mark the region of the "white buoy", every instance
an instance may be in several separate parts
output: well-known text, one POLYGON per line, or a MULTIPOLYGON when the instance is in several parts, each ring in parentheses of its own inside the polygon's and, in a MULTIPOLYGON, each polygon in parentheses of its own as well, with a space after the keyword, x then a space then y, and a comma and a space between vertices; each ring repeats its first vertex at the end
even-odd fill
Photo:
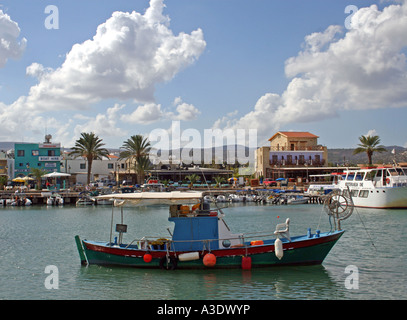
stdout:
POLYGON ((279 259, 280 261, 283 256, 283 248, 281 240, 278 237, 275 241, 274 246, 275 244, 275 254, 278 259, 279 259))

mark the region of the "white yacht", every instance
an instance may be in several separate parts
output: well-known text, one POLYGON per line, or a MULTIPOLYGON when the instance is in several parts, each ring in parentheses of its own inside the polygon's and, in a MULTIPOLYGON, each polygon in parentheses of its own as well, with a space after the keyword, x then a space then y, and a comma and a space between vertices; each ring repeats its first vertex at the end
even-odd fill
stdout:
POLYGON ((344 171, 343 175, 339 176, 336 186, 342 190, 347 190, 348 186, 351 193, 353 202, 355 207, 380 208, 407 208, 407 176, 402 167, 379 167, 375 168, 370 168, 355 170, 350 170, 344 171))

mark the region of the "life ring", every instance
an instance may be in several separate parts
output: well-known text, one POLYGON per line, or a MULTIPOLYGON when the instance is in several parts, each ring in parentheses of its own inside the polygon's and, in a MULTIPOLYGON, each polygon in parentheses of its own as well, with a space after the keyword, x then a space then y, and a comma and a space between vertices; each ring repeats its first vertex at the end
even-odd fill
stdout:
POLYGON ((388 178, 386 178, 386 183, 389 184, 390 184, 390 179, 388 178))
POLYGON ((176 257, 170 256, 169 259, 169 263, 167 263, 167 257, 165 256, 161 258, 159 263, 160 269, 173 270, 175 270, 177 267, 178 260, 176 257))

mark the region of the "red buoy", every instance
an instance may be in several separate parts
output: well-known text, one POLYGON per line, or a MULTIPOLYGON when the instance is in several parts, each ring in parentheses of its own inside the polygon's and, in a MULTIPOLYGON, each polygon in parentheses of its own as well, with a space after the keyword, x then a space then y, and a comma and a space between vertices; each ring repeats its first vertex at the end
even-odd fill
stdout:
POLYGON ((243 270, 251 270, 252 261, 251 257, 244 257, 243 255, 242 259, 242 263, 241 265, 243 270))
POLYGON ((216 256, 214 254, 208 253, 203 258, 203 264, 207 267, 212 267, 216 265, 216 256))
POLYGON ((146 253, 143 257, 144 262, 148 263, 152 261, 152 255, 148 253, 146 253))

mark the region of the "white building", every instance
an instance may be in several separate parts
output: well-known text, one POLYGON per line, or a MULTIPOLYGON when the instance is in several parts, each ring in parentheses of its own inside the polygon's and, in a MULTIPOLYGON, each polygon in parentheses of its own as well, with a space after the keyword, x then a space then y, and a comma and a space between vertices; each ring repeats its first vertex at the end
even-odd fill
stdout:
MULTIPOLYGON (((102 160, 93 160, 92 164, 90 181, 117 181, 117 177, 120 170, 122 172, 125 170, 126 166, 125 160, 121 160, 119 161, 117 156, 113 155, 109 155, 109 157, 102 160)), ((73 177, 69 180, 75 183, 81 183, 85 185, 87 181, 88 167, 88 161, 83 157, 79 157, 75 159, 71 159, 66 153, 64 158, 61 162, 61 172, 68 173, 73 177)))

